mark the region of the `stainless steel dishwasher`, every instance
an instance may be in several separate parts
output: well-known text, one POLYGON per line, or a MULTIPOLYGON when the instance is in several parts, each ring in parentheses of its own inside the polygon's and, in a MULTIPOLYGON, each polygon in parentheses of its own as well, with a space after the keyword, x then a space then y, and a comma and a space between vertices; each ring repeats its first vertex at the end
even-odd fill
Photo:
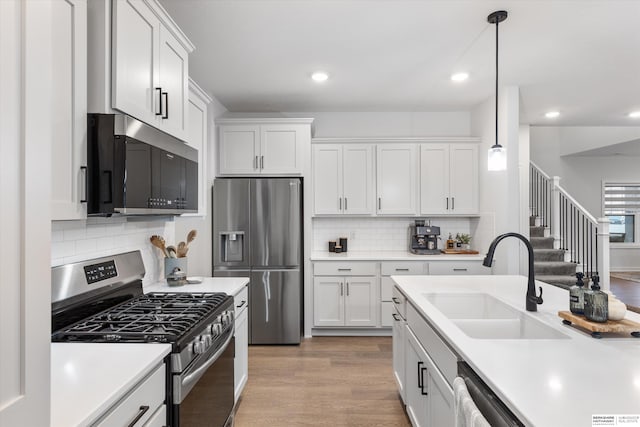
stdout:
POLYGON ((458 362, 458 376, 462 377, 464 380, 470 395, 479 410, 492 427, 504 427, 525 426, 518 419, 495 394, 473 370, 466 362, 458 362))

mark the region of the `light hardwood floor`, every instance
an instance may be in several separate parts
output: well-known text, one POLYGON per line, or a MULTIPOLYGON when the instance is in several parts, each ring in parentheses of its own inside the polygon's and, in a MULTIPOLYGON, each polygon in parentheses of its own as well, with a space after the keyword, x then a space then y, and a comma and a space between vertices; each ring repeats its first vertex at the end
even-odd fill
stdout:
POLYGON ((316 337, 303 340, 300 346, 249 346, 249 379, 237 408, 235 423, 236 427, 257 426, 277 427, 282 426, 388 426, 400 427, 410 426, 397 391, 392 369, 392 337, 316 337))

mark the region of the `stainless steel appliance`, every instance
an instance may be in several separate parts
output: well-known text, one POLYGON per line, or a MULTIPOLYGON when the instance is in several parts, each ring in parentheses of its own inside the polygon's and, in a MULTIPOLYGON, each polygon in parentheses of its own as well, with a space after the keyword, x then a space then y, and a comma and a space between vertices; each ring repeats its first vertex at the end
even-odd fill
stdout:
POLYGON ((249 277, 249 344, 296 344, 300 342, 302 327, 302 316, 303 278, 301 264, 302 257, 301 190, 302 183, 300 179, 280 178, 223 178, 215 180, 213 188, 213 276, 249 277))
POLYGON ((234 307, 232 297, 222 293, 157 293, 143 294, 142 279, 145 273, 140 252, 136 251, 52 268, 52 341, 72 343, 81 342, 124 343, 133 342, 172 344, 172 352, 167 358, 167 416, 166 425, 174 427, 197 426, 223 427, 233 425, 234 389, 234 307))
POLYGON ((183 142, 133 118, 122 114, 88 114, 87 172, 86 179, 88 214, 96 216, 118 214, 178 214, 198 211, 198 174, 197 151, 183 142))
POLYGON ((415 220, 415 223, 410 226, 410 252, 416 254, 428 254, 433 255, 440 254, 440 250, 438 248, 438 240, 440 233, 440 227, 430 225, 425 226, 425 220, 415 220))
POLYGON ((492 427, 518 427, 524 425, 518 419, 484 382, 471 368, 466 362, 458 362, 458 376, 462 377, 466 385, 470 395, 475 404, 484 417, 492 427))

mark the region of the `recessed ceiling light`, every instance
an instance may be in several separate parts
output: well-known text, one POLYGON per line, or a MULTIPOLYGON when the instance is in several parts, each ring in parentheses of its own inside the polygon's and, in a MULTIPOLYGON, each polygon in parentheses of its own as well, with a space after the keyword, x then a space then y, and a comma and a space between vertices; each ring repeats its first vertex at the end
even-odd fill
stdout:
POLYGON ((630 113, 627 115, 631 118, 640 118, 640 111, 635 111, 630 113))
POLYGON ((326 81, 329 77, 329 75, 325 72, 321 71, 317 71, 312 74, 311 77, 315 82, 322 82, 326 81))
POLYGON ((461 73, 456 73, 451 75, 451 80, 455 82, 461 82, 466 80, 469 78, 469 74, 464 72, 459 72, 461 73))
POLYGON ((559 117, 560 113, 557 111, 552 111, 545 113, 545 117, 548 118, 555 118, 559 117))

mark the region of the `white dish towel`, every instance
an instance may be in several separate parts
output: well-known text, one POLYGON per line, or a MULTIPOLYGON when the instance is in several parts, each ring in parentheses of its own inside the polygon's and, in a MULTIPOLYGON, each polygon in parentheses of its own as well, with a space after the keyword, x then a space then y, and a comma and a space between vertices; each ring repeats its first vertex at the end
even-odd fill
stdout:
POLYGON ((456 427, 491 427, 490 425, 478 409, 471 397, 466 386, 464 379, 460 377, 456 377, 453 382, 454 396, 455 424, 456 427))

